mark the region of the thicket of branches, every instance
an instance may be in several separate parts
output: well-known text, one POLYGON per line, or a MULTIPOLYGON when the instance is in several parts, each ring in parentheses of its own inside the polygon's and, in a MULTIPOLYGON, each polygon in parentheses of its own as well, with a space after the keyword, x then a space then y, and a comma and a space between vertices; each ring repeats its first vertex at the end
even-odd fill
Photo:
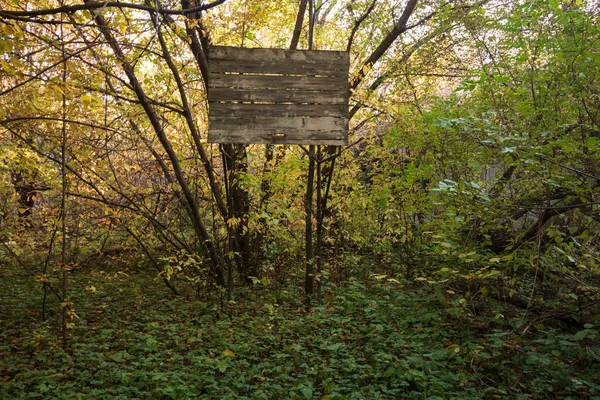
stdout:
POLYGON ((126 252, 131 259, 143 257, 175 295, 190 288, 189 281, 200 295, 215 284, 233 297, 236 288, 258 283, 275 291, 304 281, 309 300, 325 282, 372 276, 442 285, 476 303, 483 298, 495 298, 583 327, 586 313, 598 303, 599 147, 600 129, 598 15, 593 1, 316 1, 218 1, 204 4, 193 1, 81 2, 43 1, 32 3, 0 1, 0 105, 0 253, 3 259, 37 278, 48 292, 69 305, 67 279, 104 253, 126 252), (260 47, 306 48, 311 35, 316 49, 345 49, 351 53, 351 146, 344 148, 206 144, 206 84, 208 44, 260 47))

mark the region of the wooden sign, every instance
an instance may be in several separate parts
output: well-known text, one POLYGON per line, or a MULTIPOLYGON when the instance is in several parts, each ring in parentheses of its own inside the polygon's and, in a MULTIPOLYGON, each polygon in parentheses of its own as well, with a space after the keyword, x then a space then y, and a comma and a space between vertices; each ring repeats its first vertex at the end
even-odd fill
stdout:
POLYGON ((209 124, 208 141, 216 143, 242 143, 347 145, 349 87, 348 83, 349 57, 346 52, 334 51, 259 49, 214 46, 209 48, 209 75, 208 82, 209 124))

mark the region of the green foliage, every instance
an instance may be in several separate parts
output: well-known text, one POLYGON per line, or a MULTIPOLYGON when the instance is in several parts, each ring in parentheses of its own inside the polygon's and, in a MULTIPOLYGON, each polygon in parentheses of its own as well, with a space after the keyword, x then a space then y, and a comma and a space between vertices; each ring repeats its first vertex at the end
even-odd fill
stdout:
MULTIPOLYGON (((0 20, 0 120, 0 257, 1 277, 0 398, 195 398, 392 399, 599 398, 600 197, 600 26, 594 1, 522 0, 468 6, 469 2, 419 2, 406 30, 375 65, 362 65, 398 18, 398 2, 378 1, 357 32, 350 50, 353 73, 365 72, 364 82, 352 93, 352 105, 362 106, 351 122, 353 145, 337 157, 326 214, 317 282, 325 301, 305 314, 299 282, 304 278, 306 153, 297 147, 278 147, 269 159, 261 145, 241 146, 239 165, 225 172, 222 162, 229 156, 217 146, 202 143, 206 128, 205 88, 187 34, 201 24, 192 18, 176 16, 155 28, 146 12, 111 8, 102 11, 124 55, 117 57, 85 13, 72 13, 70 24, 49 24, 50 15, 34 24, 20 18, 0 20), (60 119, 63 111, 67 118, 67 211, 61 214, 60 119), (68 308, 70 346, 62 350, 57 340, 58 310, 68 308), (233 301, 225 302, 226 289, 213 286, 217 268, 233 273, 233 301), (66 230, 68 298, 57 301, 63 268, 58 263, 66 230), (163 131, 155 132, 132 86, 144 90, 163 131), (140 86, 123 81, 123 62, 130 62, 140 86), (184 296, 172 298, 160 291, 162 281, 184 296), (61 80, 62 45, 70 56, 61 80), (43 301, 49 318, 42 324, 39 310, 43 301), (143 256, 157 273, 143 271, 143 256), (131 265, 134 272, 113 271, 120 265, 131 265), (158 31, 165 35, 164 47, 156 40, 158 31), (203 254, 208 243, 214 246, 214 254, 203 254), (166 155, 165 137, 173 151, 166 155)), ((298 1, 232 1, 203 15, 201 32, 208 30, 215 44, 287 48, 298 1)), ((344 49, 353 26, 372 1, 328 1, 321 4, 314 38, 318 49, 344 49)), ((23 7, 18 1, 0 0, 6 10, 23 7)), ((43 0, 39 7, 57 7, 56 0, 43 0)), ((308 45, 304 28, 299 47, 308 45)))
MULTIPOLYGON (((293 398, 302 399, 451 399, 501 398, 510 395, 516 398, 577 398, 600 395, 599 361, 595 355, 598 331, 591 325, 573 335, 546 328, 534 321, 511 317, 509 309, 496 309, 498 315, 471 317, 459 298, 428 288, 402 289, 396 279, 380 278, 363 284, 355 280, 344 286, 327 286, 325 304, 307 315, 295 308, 272 305, 261 298, 241 304, 230 304, 224 312, 210 301, 192 302, 183 298, 168 299, 167 292, 131 289, 131 282, 151 286, 147 273, 134 271, 128 276, 107 280, 98 275, 82 275, 73 286, 93 285, 99 289, 95 297, 78 291, 72 295, 79 304, 78 312, 81 317, 71 332, 69 348, 65 351, 58 345, 54 331, 36 321, 40 317, 34 312, 18 316, 2 314, 3 321, 12 321, 2 333, 0 352, 2 359, 0 394, 2 398, 78 398, 251 399, 293 398), (517 333, 514 328, 523 322, 530 326, 527 332, 517 333)), ((24 302, 31 311, 37 306, 37 298, 22 290, 24 281, 13 278, 10 291, 1 297, 2 310, 12 309, 15 302, 24 302)))

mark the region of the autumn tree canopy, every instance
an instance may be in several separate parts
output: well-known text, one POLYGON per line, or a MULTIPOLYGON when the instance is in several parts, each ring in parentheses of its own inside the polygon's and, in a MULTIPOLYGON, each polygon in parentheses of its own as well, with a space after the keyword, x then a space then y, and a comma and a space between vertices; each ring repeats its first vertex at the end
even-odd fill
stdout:
MULTIPOLYGON (((598 4, 593 0, 512 1, 498 0, 181 0, 96 1, 92 0, 0 0, 0 267, 30 279, 44 320, 55 311, 65 344, 84 315, 78 312, 78 279, 108 263, 119 266, 112 276, 120 277, 134 264, 150 277, 148 290, 209 303, 229 304, 256 296, 260 304, 292 305, 306 312, 326 303, 344 285, 375 284, 390 290, 429 289, 443 305, 468 325, 489 312, 486 328, 502 326, 513 334, 524 326, 502 313, 523 313, 537 322, 583 333, 576 341, 582 358, 572 362, 590 366, 597 333, 599 292, 600 72, 598 4), (349 146, 207 143, 210 45, 255 48, 335 50, 349 53, 349 146)), ((519 378, 508 379, 508 392, 533 393, 519 378)), ((303 396, 325 398, 330 393, 312 386, 303 396)), ((483 352, 474 344, 472 358, 483 352)), ((85 284, 88 295, 96 285, 85 284)))

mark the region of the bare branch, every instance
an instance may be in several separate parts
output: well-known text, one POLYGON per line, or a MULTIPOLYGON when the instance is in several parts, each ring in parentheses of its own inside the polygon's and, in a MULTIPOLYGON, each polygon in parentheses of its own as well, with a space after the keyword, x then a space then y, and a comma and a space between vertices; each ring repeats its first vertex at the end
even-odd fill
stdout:
POLYGON ((356 22, 352 30, 349 38, 347 47, 346 52, 350 52, 356 32, 357 32, 360 26, 370 14, 373 10, 376 4, 377 0, 373 0, 370 6, 369 7, 356 22))
POLYGON ((290 46, 290 49, 294 50, 297 49, 298 44, 301 32, 307 5, 308 0, 300 0, 299 10, 297 16, 296 22, 290 46))
POLYGON ((350 83, 350 88, 355 89, 362 81, 365 76, 367 71, 380 59, 398 37, 407 30, 407 23, 415 8, 418 0, 409 0, 403 12, 401 17, 390 33, 387 35, 364 63, 350 83))
POLYGON ((111 8, 115 8, 124 9, 122 8, 134 9, 167 15, 188 15, 211 9, 226 2, 228 0, 217 0, 210 3, 201 5, 197 7, 179 10, 171 9, 164 9, 141 4, 125 3, 118 1, 92 2, 88 2, 81 4, 70 5, 49 9, 22 11, 12 11, 4 10, 0 11, 0 16, 8 19, 12 19, 16 17, 35 17, 49 15, 54 15, 64 13, 71 13, 84 10, 90 11, 95 10, 111 8))

